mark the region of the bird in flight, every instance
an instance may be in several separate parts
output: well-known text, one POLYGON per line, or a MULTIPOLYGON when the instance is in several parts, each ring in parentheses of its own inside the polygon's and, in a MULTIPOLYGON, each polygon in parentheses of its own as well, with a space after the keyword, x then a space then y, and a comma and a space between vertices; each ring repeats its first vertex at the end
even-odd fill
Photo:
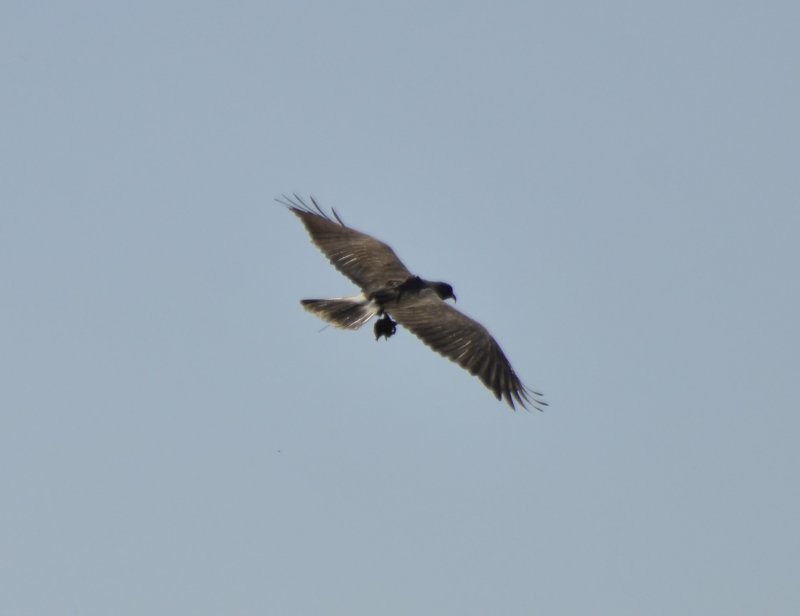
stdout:
POLYGON ((295 194, 293 199, 285 196, 277 201, 286 206, 302 221, 313 242, 326 256, 334 267, 361 288, 362 293, 356 296, 327 299, 305 299, 300 301, 304 308, 338 328, 357 330, 377 315, 373 330, 378 341, 382 336, 387 340, 394 335, 398 324, 408 329, 432 349, 458 364, 480 380, 500 400, 504 399, 513 410, 517 404, 524 408, 532 407, 541 410, 547 405, 541 394, 526 387, 520 380, 500 347, 484 326, 459 311, 445 300, 456 299, 452 286, 448 283, 429 281, 411 273, 387 244, 345 225, 334 209, 332 218, 323 211, 312 196, 310 205, 295 194))

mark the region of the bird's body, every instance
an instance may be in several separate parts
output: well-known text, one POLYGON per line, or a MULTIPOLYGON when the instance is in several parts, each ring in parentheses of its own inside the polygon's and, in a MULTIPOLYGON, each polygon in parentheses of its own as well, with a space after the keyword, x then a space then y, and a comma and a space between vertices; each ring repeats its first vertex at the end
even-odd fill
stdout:
POLYGON ((520 381, 498 344, 483 326, 454 308, 446 300, 455 298, 452 286, 444 282, 428 281, 411 273, 388 245, 368 235, 345 226, 334 209, 334 220, 327 216, 312 197, 313 208, 295 195, 295 199, 285 198, 281 202, 300 218, 314 242, 337 269, 360 287, 363 293, 353 297, 301 300, 302 305, 308 310, 339 328, 357 329, 378 315, 374 328, 376 339, 392 337, 398 323, 408 329, 432 349, 455 362, 479 378, 496 396, 515 408, 515 402, 526 409, 528 404, 540 410, 546 405, 540 394, 529 389, 520 381))

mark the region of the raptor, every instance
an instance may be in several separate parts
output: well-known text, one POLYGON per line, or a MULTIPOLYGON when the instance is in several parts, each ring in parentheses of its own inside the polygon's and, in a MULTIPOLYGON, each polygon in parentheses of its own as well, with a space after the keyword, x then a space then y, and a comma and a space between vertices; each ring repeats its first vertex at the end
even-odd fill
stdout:
POLYGON ((276 199, 299 218, 307 230, 313 242, 326 256, 334 267, 360 287, 361 293, 355 296, 326 299, 305 299, 300 301, 304 308, 338 328, 357 330, 375 317, 374 331, 377 341, 382 337, 387 340, 395 334, 398 324, 409 330, 432 349, 455 362, 479 379, 500 400, 505 400, 513 410, 517 404, 524 408, 532 407, 541 410, 547 405, 541 394, 526 387, 517 375, 499 345, 484 326, 456 309, 447 300, 456 300, 452 286, 446 282, 430 281, 413 274, 401 261, 390 246, 345 224, 334 209, 330 218, 312 196, 309 204, 299 197, 276 199))

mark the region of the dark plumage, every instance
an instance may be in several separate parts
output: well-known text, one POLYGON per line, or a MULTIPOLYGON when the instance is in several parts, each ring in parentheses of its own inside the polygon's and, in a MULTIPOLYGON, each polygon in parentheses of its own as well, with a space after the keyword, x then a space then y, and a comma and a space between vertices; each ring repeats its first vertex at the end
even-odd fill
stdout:
POLYGON ((540 410, 548 404, 541 399, 541 394, 527 388, 517 376, 499 345, 482 325, 457 310, 444 300, 456 298, 450 284, 423 279, 411 273, 388 245, 370 236, 346 226, 336 212, 332 209, 335 220, 326 215, 313 198, 310 206, 295 194, 294 199, 286 197, 278 200, 300 218, 314 242, 337 269, 361 288, 363 294, 353 297, 301 300, 302 306, 339 328, 358 329, 376 315, 375 331, 376 339, 383 337, 387 340, 394 334, 398 323, 411 331, 429 347, 458 364, 481 380, 494 394, 498 400, 504 399, 512 409, 518 404, 524 408, 531 406, 540 410))

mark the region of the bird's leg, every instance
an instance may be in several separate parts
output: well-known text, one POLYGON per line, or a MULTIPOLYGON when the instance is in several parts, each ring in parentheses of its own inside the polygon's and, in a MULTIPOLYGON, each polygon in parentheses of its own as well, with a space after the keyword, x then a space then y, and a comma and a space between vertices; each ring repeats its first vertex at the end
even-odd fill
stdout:
POLYGON ((374 331, 376 337, 376 341, 380 339, 381 336, 385 337, 386 341, 390 337, 396 333, 396 322, 385 312, 382 317, 375 322, 374 331))

